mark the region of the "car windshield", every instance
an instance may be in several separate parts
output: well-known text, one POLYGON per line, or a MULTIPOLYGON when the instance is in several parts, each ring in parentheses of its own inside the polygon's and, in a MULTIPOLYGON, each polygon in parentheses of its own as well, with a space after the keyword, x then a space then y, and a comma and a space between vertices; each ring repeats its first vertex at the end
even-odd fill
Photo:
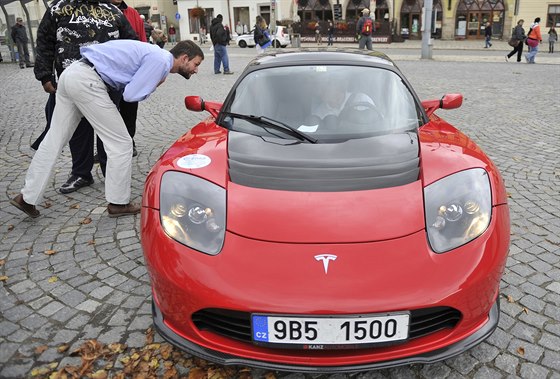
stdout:
POLYGON ((235 117, 241 115, 263 117, 285 124, 321 142, 366 138, 376 136, 414 131, 418 128, 421 117, 412 94, 400 77, 393 71, 377 67, 326 65, 302 65, 296 66, 276 67, 257 70, 249 74, 238 84, 233 95, 223 109, 224 115, 222 124, 229 129, 256 135, 273 136, 290 139, 296 138, 292 134, 283 133, 277 128, 269 128, 245 117, 235 117))

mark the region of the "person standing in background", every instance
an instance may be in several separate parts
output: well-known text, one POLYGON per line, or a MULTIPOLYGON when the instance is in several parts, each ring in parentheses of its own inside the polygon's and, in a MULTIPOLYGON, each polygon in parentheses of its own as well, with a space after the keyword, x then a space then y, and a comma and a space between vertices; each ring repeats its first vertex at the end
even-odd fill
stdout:
POLYGON ((174 44, 176 43, 176 30, 173 24, 170 24, 169 29, 168 27, 168 32, 169 38, 171 43, 174 44))
POLYGON ((331 46, 333 45, 334 33, 335 29, 333 24, 331 20, 329 20, 327 32, 328 36, 328 41, 327 46, 331 46))
POLYGON ((362 10, 362 18, 361 16, 357 23, 357 28, 356 32, 359 37, 358 44, 359 42, 359 49, 367 48, 369 50, 373 50, 372 43, 373 21, 370 17, 370 11, 367 7, 362 10))
POLYGON ((262 16, 258 15, 256 17, 256 22, 254 30, 254 35, 255 47, 258 55, 265 52, 268 47, 272 44, 269 33, 267 24, 265 20, 262 16))
POLYGON ((16 44, 19 56, 19 65, 22 70, 26 67, 33 67, 33 65, 30 61, 30 57, 28 47, 28 39, 23 20, 20 16, 16 20, 16 24, 12 28, 11 33, 11 37, 14 43, 16 44))
POLYGON ((549 52, 550 53, 554 53, 554 45, 555 43, 558 39, 557 33, 553 25, 551 27, 548 32, 549 52))
POLYGON ((212 20, 210 28, 210 35, 211 39, 214 49, 214 74, 221 74, 220 67, 223 64, 223 72, 225 75, 234 74, 230 70, 229 63, 229 59, 226 44, 227 46, 228 40, 228 35, 222 23, 224 17, 219 13, 216 18, 212 20))
POLYGON ((152 21, 148 17, 147 21, 143 15, 140 17, 143 18, 144 22, 144 30, 147 42, 152 43, 153 43, 150 39, 151 36, 154 29, 152 25, 152 21))

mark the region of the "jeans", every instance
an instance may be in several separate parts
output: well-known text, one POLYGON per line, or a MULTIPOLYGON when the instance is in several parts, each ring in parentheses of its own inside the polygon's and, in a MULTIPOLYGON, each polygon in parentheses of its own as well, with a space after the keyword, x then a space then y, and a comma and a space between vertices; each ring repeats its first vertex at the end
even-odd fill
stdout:
POLYGON ((538 45, 534 46, 536 47, 529 47, 529 52, 526 57, 527 57, 528 64, 529 63, 535 63, 535 56, 537 55, 538 51, 538 45))
POLYGON ((19 63, 20 67, 24 67, 24 63, 25 61, 25 65, 29 66, 31 65, 29 52, 28 50, 28 46, 27 42, 23 42, 17 41, 16 43, 19 56, 19 63))
POLYGON ((366 48, 369 50, 373 50, 372 47, 372 38, 371 36, 367 36, 361 35, 359 41, 359 49, 363 49, 366 48))
POLYGON ((228 72, 230 71, 229 64, 229 60, 226 46, 220 44, 216 44, 215 46, 214 44, 214 73, 219 73, 221 64, 223 64, 223 66, 224 72, 228 72))
POLYGON ((485 39, 485 47, 487 48, 491 46, 492 46, 491 40, 491 36, 486 36, 485 39))

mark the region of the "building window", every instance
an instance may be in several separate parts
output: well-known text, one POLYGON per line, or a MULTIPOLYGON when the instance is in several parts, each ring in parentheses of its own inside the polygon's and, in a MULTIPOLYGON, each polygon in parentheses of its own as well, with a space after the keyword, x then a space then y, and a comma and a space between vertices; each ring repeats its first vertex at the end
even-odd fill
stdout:
POLYGON ((556 27, 560 27, 560 5, 549 5, 548 9, 547 20, 546 26, 549 27, 555 26, 556 27))

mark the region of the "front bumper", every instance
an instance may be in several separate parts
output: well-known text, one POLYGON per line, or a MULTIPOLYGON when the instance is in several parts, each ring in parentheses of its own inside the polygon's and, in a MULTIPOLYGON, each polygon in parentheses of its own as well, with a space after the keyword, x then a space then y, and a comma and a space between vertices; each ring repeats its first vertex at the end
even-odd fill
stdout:
POLYGON ((165 325, 161 311, 153 300, 152 308, 154 323, 157 331, 165 340, 187 352, 203 359, 222 365, 245 365, 264 369, 310 373, 344 373, 380 369, 413 364, 428 364, 447 359, 455 356, 478 345, 492 334, 498 325, 500 309, 498 298, 492 307, 488 316, 488 321, 476 332, 464 339, 454 344, 439 349, 415 356, 387 361, 347 366, 306 366, 277 363, 238 357, 199 346, 182 337, 165 325))

